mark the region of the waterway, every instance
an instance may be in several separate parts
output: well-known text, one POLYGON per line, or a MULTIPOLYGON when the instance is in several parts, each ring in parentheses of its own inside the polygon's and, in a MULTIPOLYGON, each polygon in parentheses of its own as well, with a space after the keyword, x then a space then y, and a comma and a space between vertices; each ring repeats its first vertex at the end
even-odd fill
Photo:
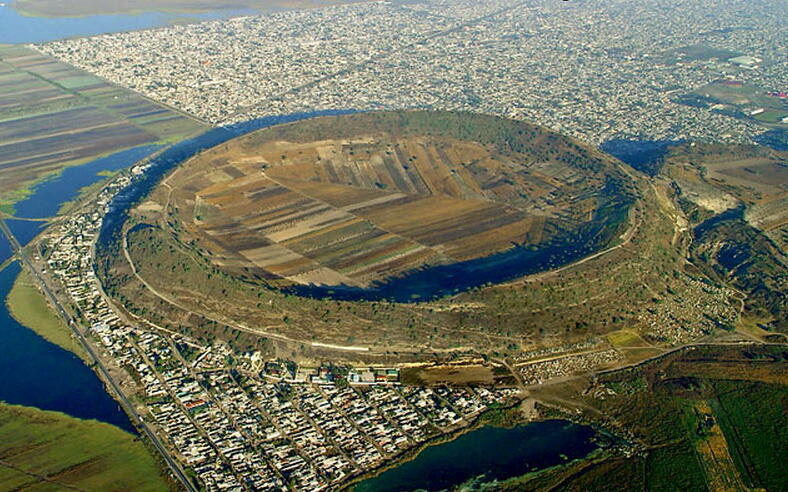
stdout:
POLYGON ((454 440, 426 448, 416 458, 355 485, 352 492, 401 492, 418 490, 431 491, 447 490, 471 482, 476 485, 504 480, 584 457, 599 447, 593 438, 597 435, 591 427, 578 425, 564 420, 549 420, 511 428, 483 427, 465 434, 454 440))
POLYGON ((92 370, 73 354, 46 340, 31 330, 18 323, 10 314, 5 301, 20 270, 19 262, 15 262, 0 272, 0 338, 2 345, 0 359, 0 400, 9 403, 35 407, 46 410, 59 411, 78 418, 98 420, 115 425, 132 433, 137 433, 126 415, 119 406, 106 392, 103 385, 92 370))
POLYGON ((14 205, 16 217, 27 218, 43 218, 55 216, 63 204, 76 198, 82 188, 93 184, 105 178, 98 173, 116 171, 126 168, 148 156, 162 146, 156 145, 145 145, 128 149, 76 166, 66 168, 58 175, 53 178, 38 184, 32 189, 32 194, 14 205))
POLYGON ((46 222, 40 221, 34 221, 18 219, 4 219, 7 225, 21 246, 25 246, 41 232, 46 226, 46 222))
POLYGON ((73 37, 82 37, 110 33, 145 29, 166 26, 178 22, 194 22, 250 15, 258 15, 259 11, 252 9, 220 9, 199 13, 180 14, 156 11, 147 11, 130 14, 93 15, 77 17, 35 17, 24 15, 16 10, 12 3, 0 7, 0 44, 40 43, 73 37))

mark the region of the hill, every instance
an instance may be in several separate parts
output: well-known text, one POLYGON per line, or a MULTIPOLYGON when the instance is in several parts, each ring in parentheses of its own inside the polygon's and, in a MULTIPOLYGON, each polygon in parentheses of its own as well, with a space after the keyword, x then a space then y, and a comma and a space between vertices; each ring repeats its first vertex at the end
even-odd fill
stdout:
POLYGON ((638 360, 654 353, 655 345, 684 343, 736 322, 739 305, 732 292, 707 281, 705 275, 686 269, 687 225, 667 183, 651 181, 607 155, 535 125, 478 115, 428 112, 394 112, 319 118, 271 128, 219 145, 179 167, 139 203, 113 244, 103 251, 97 265, 106 290, 131 317, 185 333, 204 343, 225 339, 240 352, 250 350, 283 357, 360 359, 392 362, 471 353, 523 358, 548 346, 569 353, 573 343, 589 343, 600 352, 599 361, 638 360), (372 231, 392 245, 416 242, 423 256, 387 255, 372 231), (603 335, 619 330, 640 333, 643 342, 611 344, 603 335), (362 293, 387 293, 386 286, 412 288, 406 298, 366 297, 362 293), (335 283, 307 289, 304 280, 335 283), (507 227, 495 222, 507 214, 512 220, 507 227), (294 261, 289 265, 282 256, 262 252, 287 253, 294 261), (542 223, 540 235, 533 234, 536 221, 542 223), (437 201, 452 203, 451 207, 437 208, 437 201))

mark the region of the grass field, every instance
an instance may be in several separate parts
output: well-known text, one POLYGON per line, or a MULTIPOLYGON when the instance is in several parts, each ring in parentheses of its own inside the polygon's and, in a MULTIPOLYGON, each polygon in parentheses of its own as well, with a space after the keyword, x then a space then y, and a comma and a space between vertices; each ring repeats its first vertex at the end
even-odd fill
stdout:
POLYGON ((635 332, 630 330, 621 330, 607 334, 607 337, 611 344, 616 347, 642 347, 648 344, 635 332))
POLYGON ((142 443, 129 434, 115 427, 100 422, 75 419, 59 413, 0 403, 0 490, 62 490, 75 487, 79 490, 124 491, 166 491, 172 488, 161 472, 156 462, 142 443))
POLYGON ((720 380, 712 382, 717 398, 711 402, 720 426, 728 440, 733 459, 747 486, 762 488, 769 490, 779 490, 786 485, 786 472, 784 466, 784 459, 788 450, 788 429, 786 425, 786 408, 788 408, 788 392, 785 385, 720 380))
POLYGON ((703 471, 692 447, 687 441, 682 440, 676 444, 655 449, 649 453, 645 461, 645 490, 663 491, 676 490, 691 490, 696 491, 707 490, 703 471))
POLYGON ((71 331, 49 306, 44 296, 35 285, 26 270, 23 270, 17 278, 5 301, 13 317, 21 324, 31 329, 49 341, 84 358, 86 357, 84 350, 71 335, 71 331))
POLYGON ((21 271, 6 299, 10 313, 20 323, 34 331, 51 342, 67 350, 76 354, 84 359, 86 355, 83 349, 71 335, 71 331, 62 320, 49 306, 44 296, 35 285, 26 270, 21 271))

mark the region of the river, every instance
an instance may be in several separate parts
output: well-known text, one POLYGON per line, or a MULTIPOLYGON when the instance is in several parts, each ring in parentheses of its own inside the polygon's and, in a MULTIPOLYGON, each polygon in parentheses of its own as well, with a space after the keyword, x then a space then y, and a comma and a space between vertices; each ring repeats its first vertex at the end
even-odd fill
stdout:
POLYGON ((100 420, 117 426, 132 433, 136 433, 134 428, 115 400, 108 395, 96 374, 75 355, 46 340, 31 330, 18 323, 10 314, 5 301, 20 270, 19 262, 14 262, 0 272, 0 339, 2 343, 2 354, 0 358, 0 400, 9 403, 35 407, 46 410, 59 411, 78 418, 100 420))
POLYGON ((248 9, 219 9, 206 12, 183 14, 154 11, 147 11, 130 14, 93 15, 77 17, 34 17, 21 14, 11 5, 0 6, 0 44, 15 44, 40 43, 72 37, 83 37, 101 34, 145 29, 166 26, 176 22, 192 22, 259 14, 258 10, 248 9))
POLYGON ((6 224, 22 247, 27 244, 39 234, 46 226, 46 222, 17 219, 5 219, 6 224))
POLYGON ((562 420, 548 420, 510 428, 488 426, 477 429, 448 442, 426 448, 414 459, 357 484, 352 492, 400 492, 417 490, 436 491, 450 489, 473 481, 476 485, 509 479, 536 470, 553 466, 586 456, 598 447, 594 439, 596 433, 591 427, 578 425, 562 420))

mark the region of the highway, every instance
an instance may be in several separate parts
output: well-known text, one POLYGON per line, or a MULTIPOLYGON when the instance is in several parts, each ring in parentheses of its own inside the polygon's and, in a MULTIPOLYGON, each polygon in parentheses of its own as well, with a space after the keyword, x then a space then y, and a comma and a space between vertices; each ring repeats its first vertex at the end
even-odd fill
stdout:
POLYGON ((57 298, 52 292, 41 273, 27 255, 4 221, 0 219, 0 231, 5 234, 11 244, 13 250, 21 261, 28 269, 55 310, 67 323, 83 347, 93 363, 94 368, 97 368, 106 383, 111 386, 119 403, 136 427, 142 430, 149 440, 157 449, 169 467, 177 478, 189 492, 197 492, 198 490, 186 475, 180 465, 170 454, 166 447, 144 421, 113 378, 79 328, 79 324, 63 307, 57 298))

